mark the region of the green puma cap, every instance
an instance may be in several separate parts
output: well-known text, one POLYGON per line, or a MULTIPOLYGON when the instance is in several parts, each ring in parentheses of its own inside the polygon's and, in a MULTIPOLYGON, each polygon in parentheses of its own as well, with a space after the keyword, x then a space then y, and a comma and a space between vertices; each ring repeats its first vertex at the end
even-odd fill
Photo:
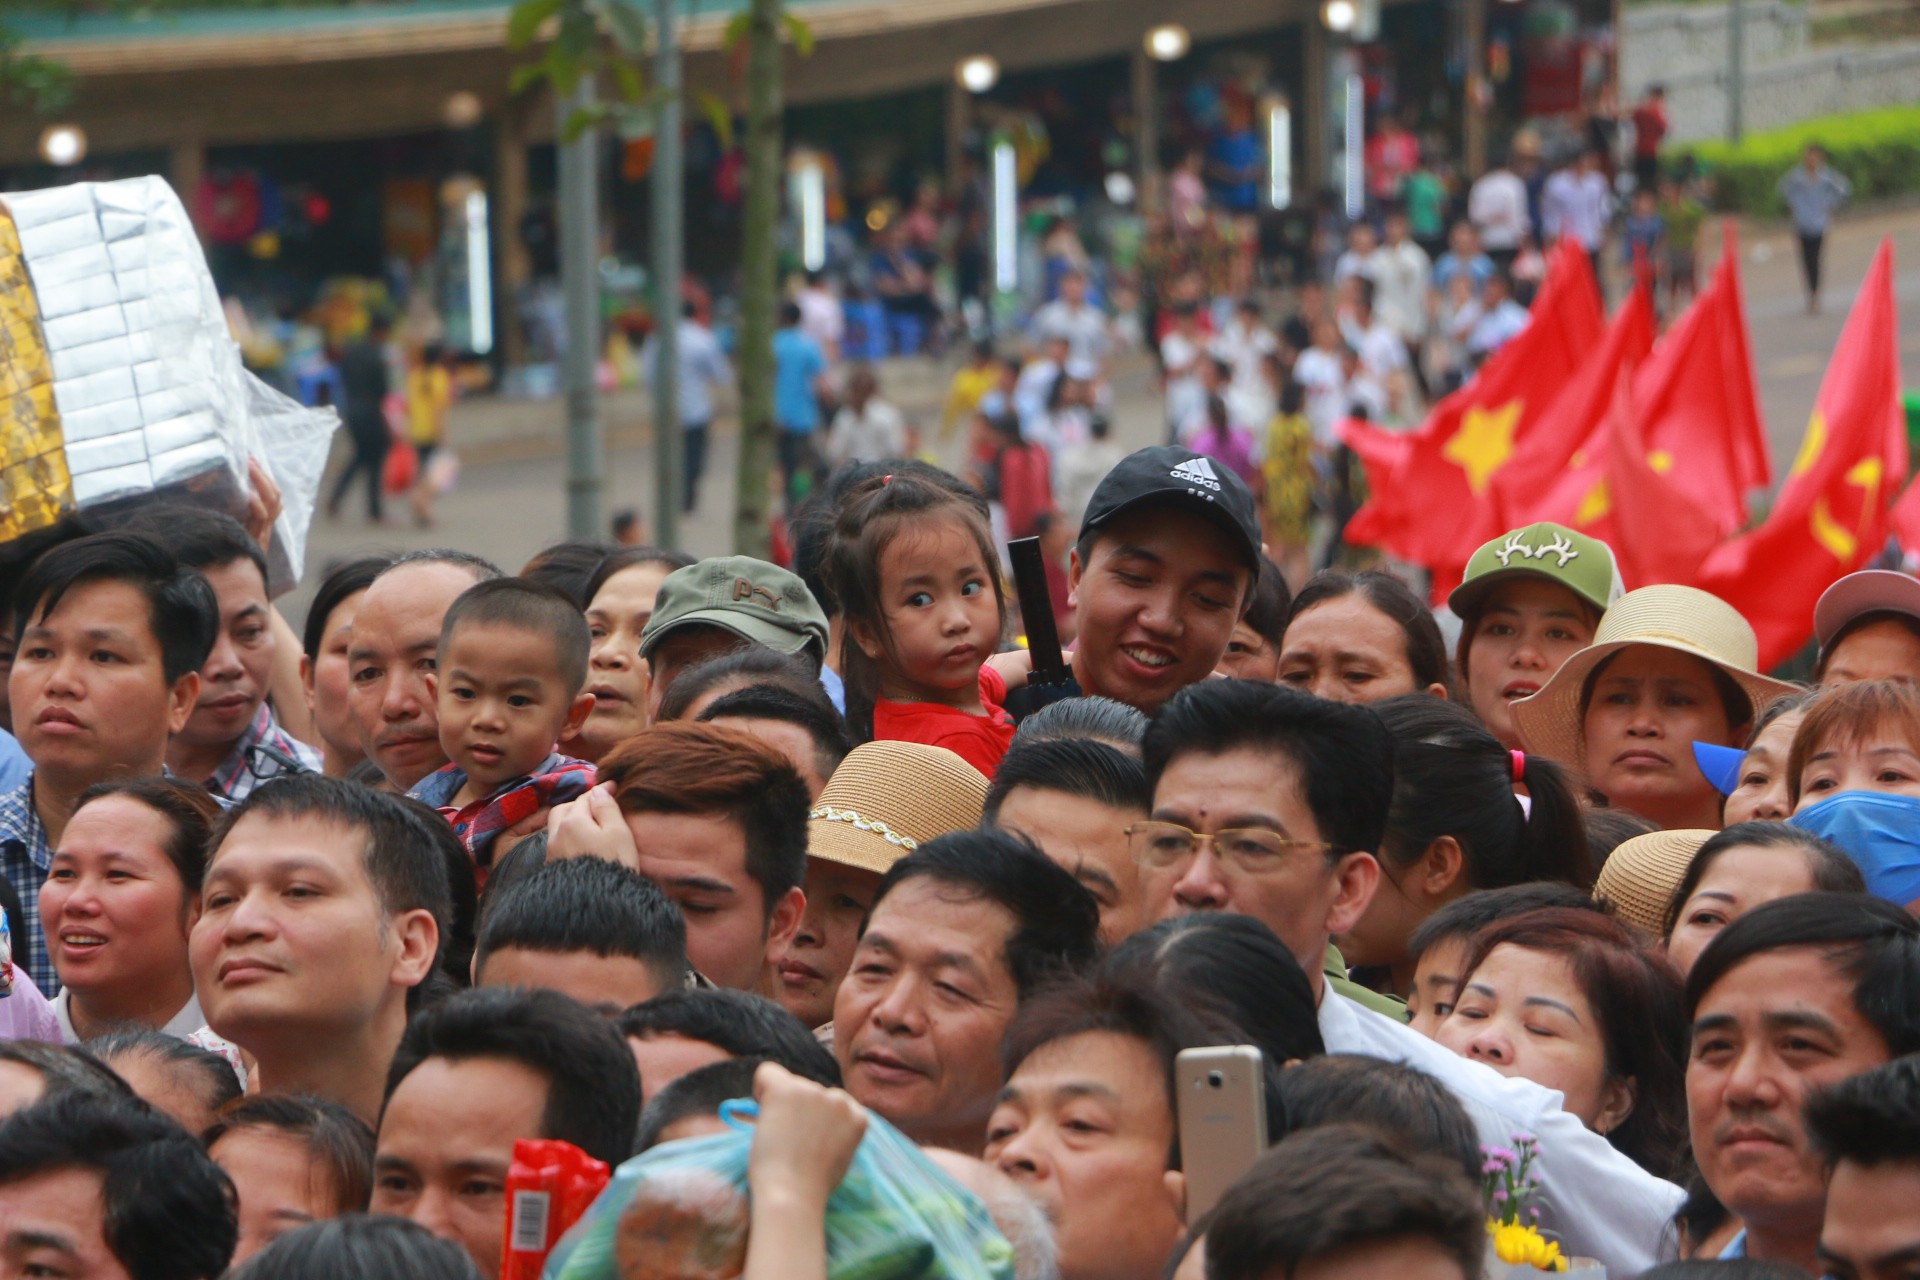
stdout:
POLYGON ((825 659, 829 631, 825 615, 802 580, 792 572, 753 557, 731 556, 704 560, 671 573, 660 586, 653 613, 641 636, 640 655, 648 658, 669 631, 691 625, 715 626, 748 641, 789 655, 810 648, 819 659, 825 659))
POLYGON ((1494 589, 1520 575, 1540 577, 1562 586, 1603 614, 1625 591, 1612 549, 1605 542, 1555 523, 1541 521, 1510 532, 1482 545, 1469 560, 1462 583, 1450 594, 1448 604, 1457 617, 1470 621, 1483 609, 1486 598, 1494 589))

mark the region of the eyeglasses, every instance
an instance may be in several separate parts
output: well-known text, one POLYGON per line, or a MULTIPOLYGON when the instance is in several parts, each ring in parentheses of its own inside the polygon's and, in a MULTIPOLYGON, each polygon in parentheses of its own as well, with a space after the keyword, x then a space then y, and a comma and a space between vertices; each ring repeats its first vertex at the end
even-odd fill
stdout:
POLYGON ((1218 857, 1243 875, 1256 876, 1279 871, 1295 849, 1315 849, 1338 853, 1341 847, 1328 842, 1291 840, 1271 830, 1256 828, 1229 829, 1206 835, 1175 823, 1148 821, 1132 824, 1125 829, 1134 861, 1143 868, 1163 871, 1189 862, 1203 844, 1211 843, 1218 857))
POLYGON ((245 759, 246 772, 258 782, 310 771, 303 764, 289 755, 263 743, 257 743, 248 750, 245 759))

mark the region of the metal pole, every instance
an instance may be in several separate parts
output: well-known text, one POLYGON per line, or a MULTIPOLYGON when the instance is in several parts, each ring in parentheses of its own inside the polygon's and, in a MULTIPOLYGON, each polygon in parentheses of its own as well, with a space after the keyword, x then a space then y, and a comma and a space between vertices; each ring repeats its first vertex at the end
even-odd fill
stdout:
POLYGON ((1487 84, 1487 65, 1486 0, 1464 0, 1462 41, 1465 47, 1465 90, 1463 106, 1464 152, 1468 178, 1473 180, 1486 171, 1488 160, 1488 114, 1482 96, 1487 84))
POLYGON ((1728 132, 1730 142, 1738 143, 1742 140, 1744 129, 1744 0, 1731 0, 1728 11, 1728 132))
POLYGON ((604 537, 602 503, 606 460, 603 430, 597 407, 596 368, 601 342, 597 273, 598 217, 596 182, 597 135, 590 129, 571 141, 565 140, 568 119, 575 109, 591 104, 594 92, 592 76, 583 75, 573 97, 557 97, 559 226, 561 270, 566 328, 563 369, 566 406, 568 530, 572 538, 604 537))
POLYGON ((683 428, 679 408, 679 336, 683 265, 683 175, 681 121, 682 66, 677 34, 678 0, 657 0, 657 38, 655 80, 661 103, 655 124, 655 149, 652 176, 652 246, 655 315, 653 397, 656 465, 654 538, 658 545, 677 548, 685 463, 683 428))
POLYGON ((1141 47, 1132 52, 1131 71, 1136 159, 1139 208, 1149 213, 1158 213, 1167 207, 1161 185, 1159 145, 1159 110, 1155 61, 1141 47))

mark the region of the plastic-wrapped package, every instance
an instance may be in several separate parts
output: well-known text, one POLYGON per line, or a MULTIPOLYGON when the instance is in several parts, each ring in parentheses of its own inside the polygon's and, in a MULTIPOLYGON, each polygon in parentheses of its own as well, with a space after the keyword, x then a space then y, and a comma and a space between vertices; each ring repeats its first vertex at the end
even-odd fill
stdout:
MULTIPOLYGON (((733 1100, 721 1108, 728 1133, 660 1145, 623 1164, 588 1213, 548 1256, 546 1280, 727 1280, 740 1274, 746 1254, 748 1213, 747 1174, 756 1108, 750 1100, 733 1100)), ((872 1117, 847 1174, 829 1198, 825 1218, 828 1280, 1012 1280, 1014 1253, 978 1199, 923 1156, 915 1145, 877 1115, 872 1117)))
POLYGON ((284 513, 275 539, 277 580, 284 586, 299 574, 318 474, 337 414, 302 408, 260 384, 243 367, 199 242, 183 204, 163 179, 152 176, 0 195, 0 544, 41 531, 71 513, 102 512, 157 491, 176 490, 244 514, 248 458, 259 458, 283 489, 284 513))

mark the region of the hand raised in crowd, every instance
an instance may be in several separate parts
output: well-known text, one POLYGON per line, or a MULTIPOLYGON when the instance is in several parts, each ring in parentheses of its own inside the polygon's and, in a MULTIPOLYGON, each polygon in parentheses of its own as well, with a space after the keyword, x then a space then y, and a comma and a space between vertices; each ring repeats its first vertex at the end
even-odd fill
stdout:
POLYGON ((810 1082, 769 1061, 755 1071, 754 1094, 760 1110, 749 1157, 748 1180, 751 1208, 747 1261, 742 1280, 824 1280, 826 1247, 824 1217, 828 1200, 845 1175, 867 1130, 868 1113, 847 1093, 810 1082))
POLYGON ((548 857, 554 859, 587 856, 600 857, 635 870, 639 870, 638 850, 632 834, 613 796, 613 783, 602 783, 576 799, 554 807, 547 815, 548 857))
POLYGON ((265 552, 269 548, 273 530, 284 504, 280 489, 263 463, 257 457, 248 459, 248 507, 243 523, 248 533, 265 552))

